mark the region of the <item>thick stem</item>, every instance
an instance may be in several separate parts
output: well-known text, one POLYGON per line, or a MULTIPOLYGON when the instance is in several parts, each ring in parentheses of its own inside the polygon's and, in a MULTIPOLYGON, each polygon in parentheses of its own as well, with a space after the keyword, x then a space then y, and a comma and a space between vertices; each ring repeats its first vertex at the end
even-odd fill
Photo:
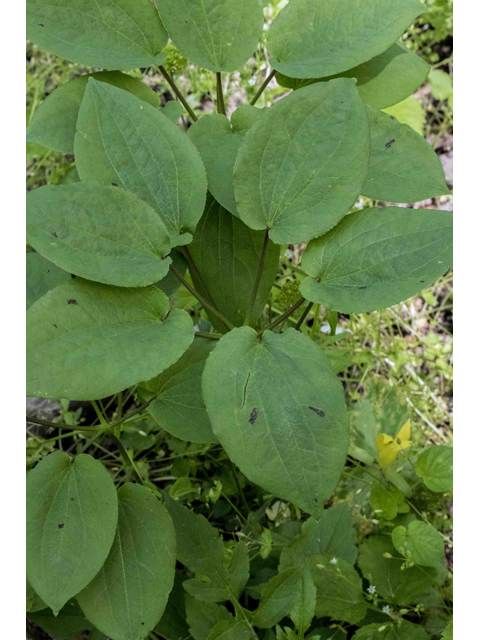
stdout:
POLYGON ((221 72, 216 72, 216 79, 217 101, 217 111, 219 114, 226 115, 225 105, 224 100, 222 83, 221 72))
POLYGON ((259 332, 257 333, 262 334, 265 330, 270 330, 274 328, 285 320, 289 318, 291 314, 305 302, 305 298, 302 297, 283 314, 270 324, 259 332))
POLYGON ((314 303, 310 302, 307 306, 301 317, 297 323, 295 327, 296 330, 300 330, 301 326, 305 320, 312 307, 314 303))
POLYGON ((167 81, 174 92, 178 99, 182 104, 194 122, 196 122, 198 119, 185 98, 180 91, 176 85, 173 79, 163 66, 158 66, 161 73, 167 81))
POLYGON ((257 272, 255 280, 252 291, 252 294, 248 311, 244 322, 244 326, 248 326, 252 315, 259 287, 263 272, 268 247, 269 237, 269 231, 268 227, 265 231, 264 238, 259 261, 257 272))
POLYGON ((271 73, 269 74, 262 84, 254 97, 250 103, 253 106, 258 100, 268 85, 275 75, 276 73, 276 69, 272 69, 271 73))
POLYGON ((210 310, 212 314, 213 314, 226 325, 227 328, 232 330, 235 326, 216 309, 187 282, 176 268, 171 264, 170 269, 174 275, 178 278, 183 285, 205 308, 210 310))
POLYGON ((208 333, 200 331, 196 331, 195 333, 195 337, 199 337, 204 338, 215 340, 220 340, 222 336, 223 335, 212 333, 208 333))

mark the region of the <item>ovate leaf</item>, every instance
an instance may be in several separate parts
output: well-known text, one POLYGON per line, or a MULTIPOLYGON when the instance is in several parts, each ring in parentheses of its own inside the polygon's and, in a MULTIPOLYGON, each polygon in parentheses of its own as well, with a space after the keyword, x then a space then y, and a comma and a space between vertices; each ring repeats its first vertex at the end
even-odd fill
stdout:
POLYGON ((277 73, 276 78, 277 83, 287 88, 296 89, 321 81, 327 81, 336 77, 356 78, 359 95, 365 103, 378 109, 384 109, 398 103, 413 93, 422 83, 428 75, 430 67, 421 57, 412 52, 403 43, 395 43, 384 52, 360 65, 335 76, 309 79, 293 78, 277 73))
MULTIPOLYGON (((201 277, 200 279, 194 269, 190 272, 196 289, 207 299, 212 299, 215 306, 222 314, 236 326, 242 326, 250 306, 253 289, 258 269, 265 232, 252 230, 240 220, 227 211, 209 195, 204 214, 198 224, 189 250, 201 277)), ((256 323, 266 304, 277 273, 279 260, 279 247, 269 242, 261 279, 254 307, 250 317, 252 324, 256 323)), ((226 326, 212 314, 209 314, 210 320, 219 331, 225 332, 226 326)))
POLYGON ((311 573, 306 567, 303 571, 301 580, 298 586, 299 596, 297 601, 291 611, 290 616, 296 627, 300 633, 305 633, 310 626, 315 613, 317 590, 311 573))
POLYGON ((234 187, 238 213, 245 224, 254 229, 270 228, 270 239, 277 244, 287 244, 307 241, 326 232, 345 215, 358 197, 366 175, 369 150, 369 136, 366 112, 353 80, 344 78, 305 87, 284 98, 271 107, 247 133, 238 154, 234 174, 234 187))
POLYGON ((268 50, 275 59, 269 60, 273 67, 282 73, 297 78, 324 77, 339 73, 356 66, 383 52, 399 38, 403 32, 415 18, 426 11, 425 6, 417 0, 372 0, 360 3, 356 0, 291 0, 275 20, 268 34, 268 50))
POLYGON ((408 510, 408 506, 404 501, 404 496, 402 492, 394 486, 389 484, 387 485, 375 479, 372 485, 369 501, 376 516, 389 520, 393 519, 399 514, 408 510))
POLYGON ((216 72, 233 72, 243 65, 254 52, 261 35, 263 26, 263 10, 258 0, 198 0, 156 0, 157 8, 170 37, 176 46, 189 60, 203 68, 216 72))
POLYGON ((104 466, 89 455, 81 454, 73 459, 63 452, 56 452, 46 456, 27 476, 27 519, 26 524, 27 546, 27 577, 36 592, 56 615, 65 604, 91 581, 102 566, 109 552, 114 538, 117 521, 117 498, 114 484, 104 466))
POLYGON ((206 359, 216 344, 215 340, 196 338, 188 349, 177 362, 158 376, 143 384, 148 392, 157 396, 155 400, 150 404, 147 410, 159 426, 178 438, 194 442, 212 442, 216 440, 211 428, 209 419, 203 402, 201 381, 206 359))
POLYGON ((199 153, 186 134, 159 110, 125 91, 107 84, 90 79, 80 109, 75 140, 75 156, 81 180, 104 185, 117 185, 134 193, 156 210, 162 219, 171 238, 172 246, 188 243, 204 208, 206 189, 205 171, 199 153))
POLYGON ((170 241, 163 222, 153 209, 134 194, 112 186, 106 187, 85 183, 78 183, 70 185, 55 186, 48 185, 32 191, 27 195, 27 238, 30 245, 58 266, 76 275, 107 284, 125 287, 142 287, 162 279, 168 272, 171 259, 166 257, 170 250, 170 241))
POLYGON ((327 556, 314 556, 310 561, 313 580, 317 590, 317 601, 314 614, 319 618, 325 616, 352 624, 358 623, 367 613, 366 603, 363 597, 362 588, 362 580, 354 568, 346 562, 340 559, 327 556))
POLYGON ((161 51, 167 43, 168 37, 154 6, 149 0, 54 0, 27 0, 27 38, 40 47, 65 59, 85 65, 113 70, 125 70, 162 64, 165 58, 161 51))
POLYGON ((377 593, 388 601, 401 605, 407 605, 413 602, 427 591, 435 583, 435 570, 431 568, 417 567, 403 568, 404 560, 398 557, 398 553, 392 544, 390 536, 377 535, 368 537, 360 546, 359 559, 359 565, 364 577, 376 588, 377 593))
POLYGON ((445 554, 443 537, 439 531, 433 526, 424 522, 415 520, 409 523, 408 528, 401 526, 395 528, 392 532, 392 540, 396 549, 410 561, 418 565, 433 567, 443 567, 445 563, 445 554))
POLYGON ((64 271, 38 253, 31 252, 26 254, 26 305, 27 309, 47 292, 58 285, 70 282, 71 278, 70 273, 64 271))
POLYGON ((143 638, 153 629, 161 617, 173 586, 175 570, 175 535, 172 521, 166 509, 149 489, 137 484, 127 483, 118 490, 118 524, 114 542, 105 563, 95 578, 76 598, 87 618, 102 632, 116 640, 135 640, 143 638))
POLYGON ((299 507, 312 514, 321 514, 323 502, 330 497, 342 471, 348 446, 348 425, 342 388, 321 349, 306 337, 292 328, 281 334, 266 331, 260 340, 254 330, 247 326, 233 330, 221 339, 207 361, 203 376, 203 395, 214 432, 232 460, 249 479, 282 498, 293 502, 299 507))
POLYGON ((301 584, 303 568, 292 568, 281 572, 269 580, 262 590, 262 596, 258 607, 253 616, 252 623, 259 628, 267 628, 272 627, 291 612, 300 597, 301 584))
POLYGON ((437 445, 428 448, 420 454, 415 466, 415 470, 417 475, 422 478, 426 486, 431 490, 437 492, 453 491, 453 448, 443 445, 437 445))
POLYGON ((453 221, 451 212, 436 210, 417 210, 393 207, 381 209, 372 208, 351 214, 326 235, 310 243, 302 258, 302 267, 311 277, 304 279, 300 286, 301 292, 308 300, 321 303, 326 307, 343 313, 366 312, 394 305, 408 298, 431 284, 448 270, 452 263, 452 231, 453 221))
POLYGON ((91 74, 83 75, 59 87, 50 94, 35 112, 32 120, 28 127, 26 141, 39 143, 49 148, 65 153, 74 153, 74 140, 79 109, 84 95, 88 80, 91 77, 99 81, 116 86, 129 92, 155 107, 159 107, 159 96, 141 80, 117 71, 108 71, 91 74))
POLYGON ((426 140, 409 126, 398 122, 393 116, 371 108, 367 108, 370 125, 371 145, 371 154, 367 176, 362 189, 362 194, 373 199, 384 200, 392 202, 414 202, 449 193, 445 180, 442 164, 434 150, 426 140))
POLYGON ((174 310, 167 316, 169 309, 168 297, 155 287, 136 289, 119 288, 93 283, 78 278, 68 284, 62 285, 49 292, 29 309, 27 316, 27 395, 40 397, 88 400, 103 398, 156 375, 178 360, 193 340, 193 326, 190 316, 182 310, 174 310))

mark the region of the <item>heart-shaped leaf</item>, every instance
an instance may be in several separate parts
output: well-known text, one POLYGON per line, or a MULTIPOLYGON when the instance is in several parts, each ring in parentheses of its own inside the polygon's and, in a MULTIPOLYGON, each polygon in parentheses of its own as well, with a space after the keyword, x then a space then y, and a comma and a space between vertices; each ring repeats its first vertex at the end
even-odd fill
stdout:
POLYGON ((27 315, 27 396, 88 400, 104 398, 156 375, 177 361, 191 344, 194 333, 190 316, 182 310, 173 310, 170 314, 168 299, 163 292, 153 286, 140 289, 118 288, 77 279, 68 284, 62 285, 47 293, 30 308, 27 315))

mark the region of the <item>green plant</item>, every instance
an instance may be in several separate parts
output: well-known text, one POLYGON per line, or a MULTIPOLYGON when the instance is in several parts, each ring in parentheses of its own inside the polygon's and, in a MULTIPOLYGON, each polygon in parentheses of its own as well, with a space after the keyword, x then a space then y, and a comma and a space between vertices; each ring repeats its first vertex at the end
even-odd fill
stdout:
MULTIPOLYGON (((426 140, 383 110, 405 100, 428 76, 429 66, 397 42, 407 25, 425 9, 417 0, 376 0, 374 12, 352 0, 337 1, 333 20, 324 0, 292 0, 276 17, 266 39, 272 69, 250 101, 226 118, 223 73, 234 73, 249 59, 262 35, 264 13, 261 0, 156 0, 59 0, 53 9, 45 0, 28 0, 28 36, 36 44, 77 63, 103 69, 65 83, 34 110, 27 133, 28 141, 75 157, 76 171, 69 184, 41 186, 27 196, 28 284, 28 395, 62 400, 63 422, 30 421, 61 431, 53 440, 34 435, 29 441, 27 492, 27 607, 29 618, 56 638, 90 632, 90 637, 215 640, 356 638, 367 639, 450 637, 451 575, 445 564, 453 450, 447 444, 428 446, 414 434, 400 392, 371 387, 348 403, 336 374, 349 368, 337 334, 340 313, 354 317, 398 304, 438 280, 451 266, 451 213, 387 206, 357 210, 359 195, 383 202, 411 203, 448 193, 440 162, 426 140), (217 113, 200 117, 171 77, 187 60, 215 74, 217 113), (160 108, 158 95, 126 70, 158 66, 178 100, 160 108), (255 107, 273 76, 293 92, 269 107, 255 107), (291 263, 277 279, 279 257, 303 244, 300 265, 291 263), (87 426, 81 412, 71 412, 68 401, 88 401, 97 416, 87 426), (317 339, 320 305, 332 335, 317 339), (151 460, 169 462, 158 479, 172 483, 159 488, 151 460), (187 133, 177 125, 180 115, 191 120, 187 133), (85 452, 106 451, 103 461, 85 452)), ((372 356, 365 347, 356 357, 359 367, 372 356)))

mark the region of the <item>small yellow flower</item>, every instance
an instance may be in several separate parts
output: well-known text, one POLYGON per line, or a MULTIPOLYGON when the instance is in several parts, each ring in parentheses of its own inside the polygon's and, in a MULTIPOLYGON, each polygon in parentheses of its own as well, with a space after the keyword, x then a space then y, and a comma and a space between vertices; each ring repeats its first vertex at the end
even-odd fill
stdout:
POLYGON ((410 433, 410 420, 407 420, 398 433, 394 438, 384 433, 379 433, 377 437, 377 446, 379 453, 378 459, 381 468, 388 468, 395 460, 399 451, 407 448, 411 446, 410 433))

